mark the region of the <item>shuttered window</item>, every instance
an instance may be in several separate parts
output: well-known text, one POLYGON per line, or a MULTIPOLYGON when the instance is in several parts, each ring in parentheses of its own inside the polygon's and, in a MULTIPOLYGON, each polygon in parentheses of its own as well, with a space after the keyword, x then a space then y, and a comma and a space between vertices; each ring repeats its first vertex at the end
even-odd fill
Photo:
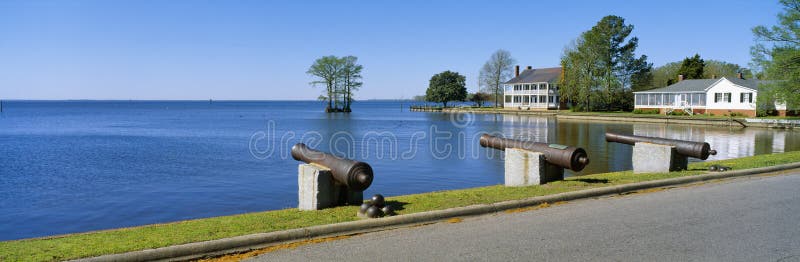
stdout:
POLYGON ((750 92, 746 93, 741 93, 740 96, 740 103, 752 103, 752 93, 748 93, 750 92))

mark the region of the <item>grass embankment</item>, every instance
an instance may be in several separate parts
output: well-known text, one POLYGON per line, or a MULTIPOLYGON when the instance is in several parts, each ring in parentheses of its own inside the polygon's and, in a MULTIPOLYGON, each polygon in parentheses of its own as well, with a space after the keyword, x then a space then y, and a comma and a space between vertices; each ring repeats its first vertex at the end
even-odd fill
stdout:
MULTIPOLYGON (((132 251, 237 236, 254 233, 267 232, 357 220, 355 215, 358 207, 348 206, 315 211, 300 211, 296 209, 289 209, 201 219, 154 225, 34 239, 0 242, 0 261, 47 261, 71 259, 132 251)), ((701 174, 713 163, 732 167, 736 170, 777 165, 800 161, 800 151, 786 153, 748 157, 738 159, 692 163, 687 171, 668 173, 634 175, 631 171, 616 172, 573 177, 539 186, 519 187, 505 187, 501 185, 400 196, 387 198, 387 202, 395 206, 400 214, 406 214, 479 204, 492 203, 599 187, 701 174)))

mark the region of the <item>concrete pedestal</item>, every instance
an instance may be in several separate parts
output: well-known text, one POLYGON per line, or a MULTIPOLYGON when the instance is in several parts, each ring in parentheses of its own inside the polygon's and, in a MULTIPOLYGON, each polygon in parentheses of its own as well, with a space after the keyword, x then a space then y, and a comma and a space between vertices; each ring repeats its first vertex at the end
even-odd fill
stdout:
POLYGON ((678 154, 674 146, 670 146, 643 142, 637 142, 633 149, 632 158, 632 162, 634 173, 665 173, 675 171, 686 170, 688 163, 688 157, 678 154))
POLYGON ((564 169, 546 162, 543 154, 538 152, 534 152, 522 149, 512 148, 505 149, 505 186, 520 186, 539 185, 554 181, 563 180, 564 176, 564 169))
POLYGON ((332 176, 330 169, 322 166, 311 164, 300 164, 298 167, 298 186, 299 184, 298 197, 299 203, 298 208, 301 210, 317 210, 325 208, 343 205, 360 205, 363 201, 363 192, 349 190, 344 186, 336 183, 332 176))

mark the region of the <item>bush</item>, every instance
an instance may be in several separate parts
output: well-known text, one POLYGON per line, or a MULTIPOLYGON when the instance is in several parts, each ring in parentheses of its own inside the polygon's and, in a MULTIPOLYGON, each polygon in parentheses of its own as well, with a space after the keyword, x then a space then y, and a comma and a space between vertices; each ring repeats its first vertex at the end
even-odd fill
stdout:
POLYGON ((732 117, 746 117, 746 115, 742 113, 738 112, 731 112, 730 115, 732 117))
POLYGON ((690 115, 682 110, 674 110, 669 113, 669 115, 676 116, 685 116, 690 115))
POLYGON ((660 112, 660 110, 658 109, 634 109, 633 112, 635 114, 659 114, 660 112))

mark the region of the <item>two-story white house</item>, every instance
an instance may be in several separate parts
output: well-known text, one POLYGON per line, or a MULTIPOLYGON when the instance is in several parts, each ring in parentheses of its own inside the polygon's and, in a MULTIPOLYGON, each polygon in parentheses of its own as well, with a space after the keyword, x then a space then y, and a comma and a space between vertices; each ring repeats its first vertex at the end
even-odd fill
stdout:
POLYGON ((515 66, 515 77, 504 83, 504 108, 515 110, 538 110, 561 109, 565 108, 558 94, 558 84, 562 71, 562 67, 534 69, 529 65, 526 70, 519 72, 519 66, 515 66))
MULTIPOLYGON (((743 79, 741 73, 736 77, 724 77, 717 79, 699 79, 683 80, 683 76, 679 76, 679 82, 666 87, 644 91, 634 92, 635 100, 634 109, 658 109, 663 115, 676 110, 680 110, 692 114, 701 114, 705 113, 717 115, 727 115, 733 113, 738 113, 752 117, 756 116, 756 99, 758 91, 759 80, 743 79)), ((785 116, 786 112, 785 105, 776 104, 775 108, 779 114, 785 116)))

